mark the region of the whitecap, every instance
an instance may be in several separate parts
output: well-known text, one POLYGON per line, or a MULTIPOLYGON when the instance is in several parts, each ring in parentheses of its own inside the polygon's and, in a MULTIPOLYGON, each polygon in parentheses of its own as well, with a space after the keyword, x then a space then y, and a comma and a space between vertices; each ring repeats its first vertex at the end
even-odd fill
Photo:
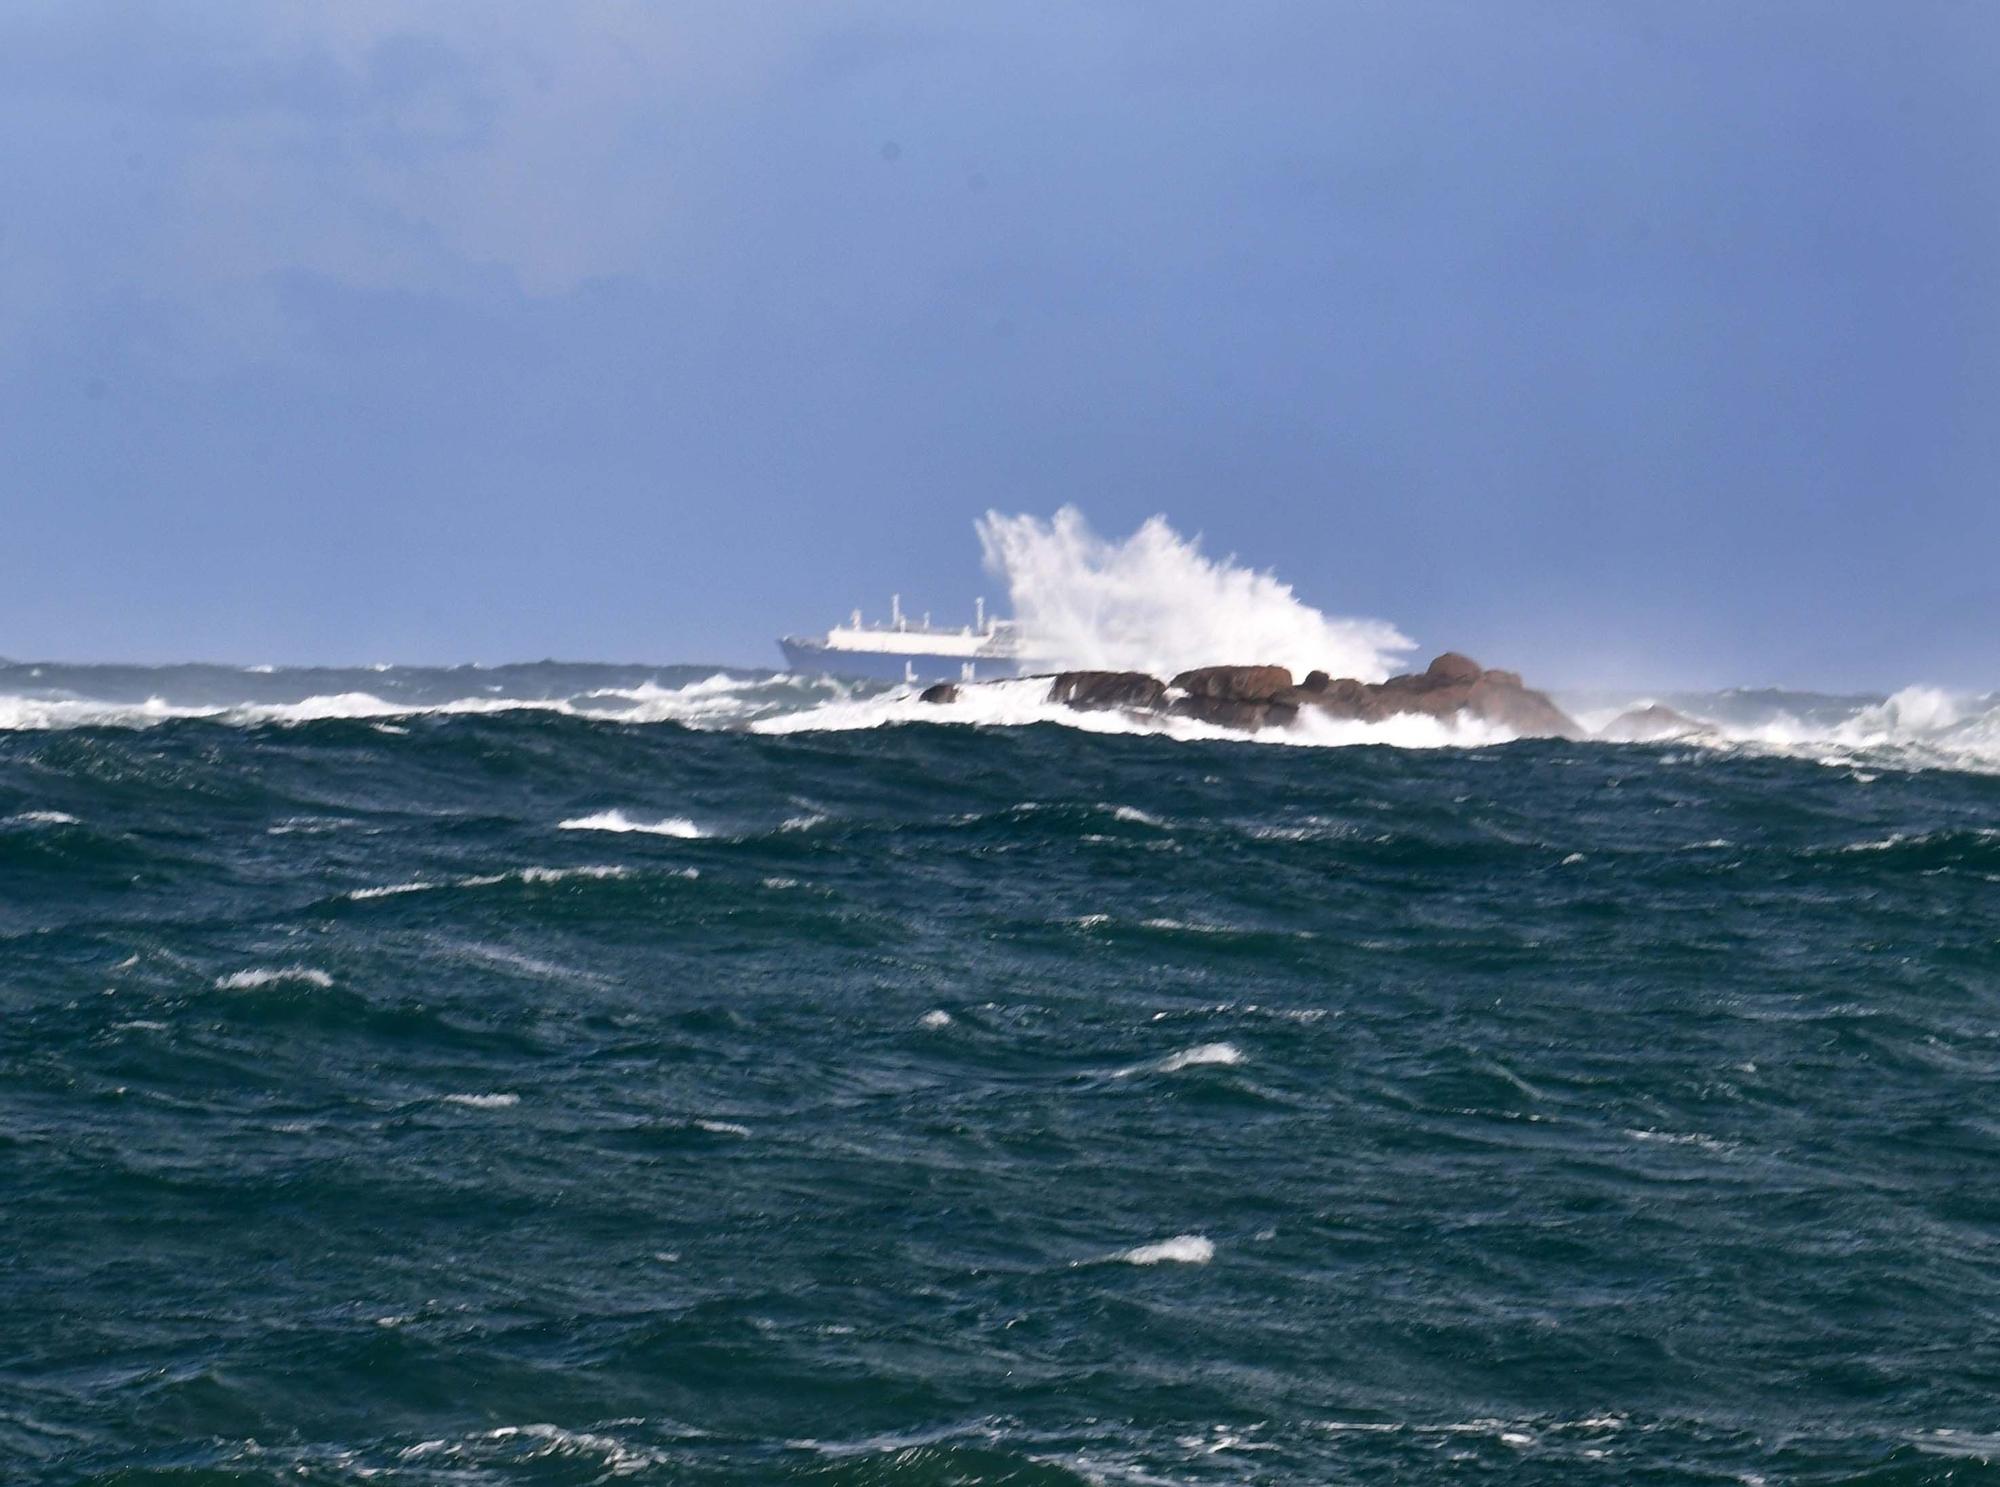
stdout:
POLYGON ((1216 1247, 1205 1235, 1183 1234, 1171 1238, 1135 1247, 1117 1254, 1113 1258, 1133 1265, 1148 1266, 1165 1263, 1207 1264, 1212 1260, 1216 1247))
POLYGON ((942 1009, 932 1009, 922 1015, 919 1021, 920 1026, 933 1030, 941 1029, 953 1025, 954 1019, 950 1013, 942 1009))
POLYGON ((319 969, 297 965, 283 968, 257 968, 240 971, 218 978, 214 984, 219 990, 250 990, 281 983, 298 983, 325 989, 333 986, 333 977, 319 969))
POLYGON ((698 839, 710 835, 690 819, 683 817, 669 817, 649 822, 628 817, 620 810, 614 808, 589 815, 564 820, 559 823, 559 830, 589 830, 619 833, 643 833, 686 839, 698 839))
POLYGON ((505 1092, 488 1093, 453 1093, 442 1096, 443 1102, 476 1109, 498 1109, 509 1108, 519 1105, 521 1097, 517 1093, 505 1092))
POLYGON ((665 1463, 667 1458, 655 1452, 638 1448, 606 1435, 566 1429, 550 1423, 535 1423, 526 1425, 501 1427, 484 1432, 484 1439, 495 1442, 530 1441, 538 1443, 524 1454, 529 1459, 560 1457, 596 1457, 611 1476, 627 1476, 665 1463))
POLYGON ((62 825, 79 824, 79 817, 58 810, 30 810, 0 819, 0 825, 62 825))
POLYGON ((363 901, 429 890, 439 887, 438 883, 426 880, 413 880, 402 883, 352 890, 345 897, 355 901, 363 901))
MULTIPOLYGON (((521 881, 538 884, 554 883, 573 878, 596 879, 608 879, 626 876, 629 869, 613 865, 596 865, 567 868, 526 867, 516 874, 521 881)), ((481 886, 504 881, 506 874, 496 876, 468 878, 461 880, 460 886, 481 886)))
POLYGON ((1161 1072, 1174 1072, 1185 1068, 1203 1066, 1235 1066, 1244 1062, 1244 1054, 1230 1042, 1216 1042, 1196 1046, 1176 1053, 1163 1060, 1158 1066, 1161 1072))
POLYGON ((752 1133, 747 1126, 733 1122, 704 1118, 699 1118, 694 1121, 696 1127, 709 1133, 742 1137, 749 1137, 752 1133))
POLYGON ((776 735, 866 730, 920 723, 983 727, 1014 727, 1050 723, 1086 733, 1155 736, 1182 741, 1227 741, 1265 746, 1340 747, 1369 744, 1413 748, 1466 748, 1513 741, 1513 732, 1476 719, 1449 720, 1404 713, 1374 723, 1334 719, 1315 709, 1306 709, 1293 724, 1250 733, 1171 714, 1077 709, 1051 701, 1046 676, 986 682, 960 689, 958 705, 946 710, 921 702, 915 689, 904 687, 865 698, 828 701, 816 707, 749 721, 750 731, 776 735))

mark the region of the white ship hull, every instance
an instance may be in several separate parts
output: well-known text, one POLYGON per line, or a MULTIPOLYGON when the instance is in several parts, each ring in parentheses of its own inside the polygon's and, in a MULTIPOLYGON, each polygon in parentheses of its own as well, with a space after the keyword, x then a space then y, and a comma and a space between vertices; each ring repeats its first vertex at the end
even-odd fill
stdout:
POLYGON ((925 684, 940 681, 980 681, 1016 676, 1027 659, 1018 632, 1011 623, 987 620, 982 599, 975 624, 957 629, 931 626, 927 615, 918 624, 905 619, 898 599, 892 601, 890 622, 885 625, 864 624, 857 610, 847 626, 837 626, 822 637, 785 637, 778 641, 792 672, 847 678, 925 684))
POLYGON ((840 678, 924 684, 939 681, 986 680, 1014 676, 1019 670, 1018 657, 940 652, 921 648, 922 636, 909 636, 919 644, 905 650, 856 650, 830 646, 825 639, 786 637, 779 642, 790 671, 802 674, 822 674, 840 678))

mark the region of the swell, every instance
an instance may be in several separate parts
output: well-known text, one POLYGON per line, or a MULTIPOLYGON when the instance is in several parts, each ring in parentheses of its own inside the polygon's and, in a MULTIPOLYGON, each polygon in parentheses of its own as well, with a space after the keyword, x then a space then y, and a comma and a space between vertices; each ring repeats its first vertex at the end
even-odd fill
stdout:
POLYGON ((8 1171, 10 1375, 0 1382, 0 1443, 41 1480, 714 1480, 1401 1480, 1457 1470, 1551 1481, 1907 1478, 1983 1470, 1985 1257, 2000 1208, 1968 1174, 1995 1161, 1995 780, 1965 771, 1859 771, 1747 751, 1532 743, 1467 749, 1299 751, 1036 727, 765 734, 519 712, 245 727, 210 721, 0 736, 0 1152, 8 1171), (700 835, 563 828, 590 819, 691 822, 700 835))

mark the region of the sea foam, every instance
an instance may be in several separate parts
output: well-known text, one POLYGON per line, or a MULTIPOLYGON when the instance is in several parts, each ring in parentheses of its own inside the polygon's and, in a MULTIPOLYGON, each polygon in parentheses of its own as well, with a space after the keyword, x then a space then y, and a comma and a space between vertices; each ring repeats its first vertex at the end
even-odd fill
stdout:
POLYGON ((923 703, 915 689, 903 688, 871 697, 850 699, 752 721, 749 730, 769 734, 854 731, 913 724, 932 724, 1010 727, 1050 724, 1090 733, 1165 737, 1185 741, 1226 741, 1297 747, 1334 747, 1369 744, 1416 748, 1473 747, 1512 741, 1513 733, 1477 720, 1448 721, 1422 715, 1402 714, 1376 722, 1349 721, 1305 715, 1292 725, 1249 733, 1170 714, 1078 709, 1050 701, 1047 677, 997 680, 963 688, 953 703, 923 703))
POLYGON ((1114 1258, 1133 1265, 1149 1266, 1165 1263, 1207 1264, 1212 1260, 1216 1247, 1205 1235, 1183 1234, 1171 1238, 1135 1247, 1117 1254, 1114 1258))
POLYGON ((690 819, 683 817, 668 817, 652 822, 628 817, 616 808, 588 815, 564 820, 559 823, 559 830, 590 830, 617 833, 642 833, 686 839, 697 839, 710 835, 690 819))
POLYGON ((1234 1045, 1227 1042, 1216 1042, 1193 1047, 1171 1055, 1160 1063, 1159 1068, 1162 1072, 1174 1072, 1185 1068, 1201 1066, 1235 1066, 1244 1062, 1244 1054, 1234 1045))
POLYGON ((250 990, 276 984, 292 983, 308 985, 322 989, 331 988, 334 979, 327 973, 319 969, 295 965, 282 968, 257 968, 240 971, 218 978, 213 985, 219 990, 250 990))

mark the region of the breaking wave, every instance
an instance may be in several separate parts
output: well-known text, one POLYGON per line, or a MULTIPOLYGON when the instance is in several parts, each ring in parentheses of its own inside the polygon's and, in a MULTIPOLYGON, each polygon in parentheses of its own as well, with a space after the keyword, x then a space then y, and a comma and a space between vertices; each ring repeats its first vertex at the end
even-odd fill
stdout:
POLYGON ((213 985, 219 990, 255 990, 269 985, 289 983, 307 985, 321 989, 330 989, 333 984, 332 976, 320 969, 299 966, 281 968, 257 968, 240 971, 218 978, 213 985))
POLYGON ((1410 713, 1371 723, 1305 714, 1291 727, 1268 729, 1253 735, 1191 718, 1110 710, 1084 711, 1049 701, 1047 678, 1022 678, 964 688, 952 703, 924 703, 914 689, 902 688, 885 694, 830 703, 812 709, 759 719, 748 725, 755 732, 777 734, 856 730, 917 723, 1010 726, 1054 724, 1092 733, 1160 736, 1182 740, 1251 740, 1264 744, 1329 747, 1371 743, 1413 748, 1470 747, 1512 741, 1513 733, 1472 718, 1454 722, 1410 713))
POLYGON ((58 678, 64 685, 35 685, 21 691, 0 690, 0 732, 100 727, 144 728, 178 720, 206 720, 234 726, 289 726, 343 720, 377 722, 427 716, 468 716, 537 712, 613 723, 674 723, 691 727, 735 727, 765 715, 852 697, 854 688, 829 678, 800 678, 784 673, 713 673, 674 687, 648 675, 625 685, 589 686, 601 667, 544 663, 529 669, 546 690, 539 696, 476 680, 486 674, 465 668, 392 667, 374 671, 368 684, 331 691, 313 690, 315 683, 353 680, 352 673, 318 671, 236 673, 269 691, 288 686, 298 695, 276 698, 221 694, 208 674, 219 668, 109 668, 122 673, 135 670, 149 689, 140 696, 93 696, 93 691, 129 690, 132 681, 121 674, 111 688, 96 667, 0 667, 0 686, 17 678, 35 683, 58 678))
POLYGON ((1166 1263, 1207 1264, 1214 1258, 1215 1246, 1205 1235, 1185 1234, 1164 1240, 1135 1247, 1113 1257, 1131 1265, 1148 1266, 1166 1263))
POLYGON ((587 830, 617 833, 638 833, 667 836, 683 839, 699 839, 709 834, 689 818, 669 817, 654 821, 639 820, 628 817, 616 808, 585 816, 563 820, 558 824, 561 830, 587 830))

